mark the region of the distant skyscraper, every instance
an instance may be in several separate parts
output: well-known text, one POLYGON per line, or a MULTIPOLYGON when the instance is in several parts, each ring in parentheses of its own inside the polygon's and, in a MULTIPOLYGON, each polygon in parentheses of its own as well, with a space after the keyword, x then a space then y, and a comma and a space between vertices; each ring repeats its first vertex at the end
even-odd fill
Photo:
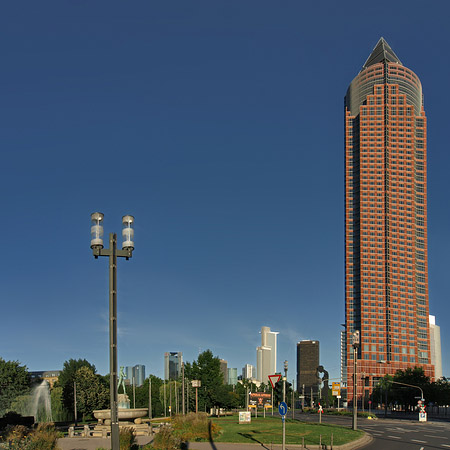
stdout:
POLYGON ((143 385, 145 378, 145 366, 143 365, 135 365, 133 369, 134 372, 135 384, 138 387, 143 385))
POLYGON ((297 388, 299 392, 302 392, 304 384, 304 391, 306 395, 310 395, 311 390, 317 394, 318 386, 317 368, 319 367, 319 341, 315 340, 304 340, 297 343, 297 388))
POLYGON ((143 365, 136 365, 134 366, 127 366, 124 368, 125 376, 125 380, 126 384, 128 384, 132 385, 133 383, 133 378, 134 380, 134 384, 138 387, 142 385, 145 379, 145 366, 143 365))
POLYGON ((220 370, 223 375, 223 380, 224 384, 227 384, 228 380, 228 374, 227 361, 222 359, 220 359, 220 370))
POLYGON ((277 338, 278 332, 272 332, 269 327, 263 326, 261 329, 261 346, 257 348, 257 379, 267 385, 269 382, 268 376, 276 373, 277 345, 277 338))
POLYGON ((233 386, 237 384, 237 368, 228 368, 228 375, 227 384, 229 385, 233 385, 233 386))
POLYGON ((242 379, 256 379, 256 371, 255 366, 254 366, 250 364, 247 364, 243 367, 242 372, 242 379))
POLYGON ((347 368, 348 398, 353 396, 353 360, 352 337, 355 330, 360 330, 360 346, 358 354, 358 374, 365 374, 365 381, 358 383, 358 398, 362 395, 367 399, 374 385, 386 374, 393 374, 399 369, 421 366, 428 377, 434 377, 434 368, 431 364, 428 316, 429 312, 428 301, 426 143, 427 123, 423 105, 422 86, 416 74, 404 66, 385 40, 381 38, 358 74, 350 84, 345 97, 345 220, 347 368))
POLYGON ((429 316, 430 332, 430 338, 431 358, 431 362, 435 368, 435 378, 438 379, 443 377, 442 369, 441 342, 440 333, 440 326, 436 325, 436 321, 435 316, 431 315, 429 316))
POLYGON ((176 380, 180 377, 183 359, 182 358, 182 352, 166 352, 164 356, 164 372, 165 380, 176 380))

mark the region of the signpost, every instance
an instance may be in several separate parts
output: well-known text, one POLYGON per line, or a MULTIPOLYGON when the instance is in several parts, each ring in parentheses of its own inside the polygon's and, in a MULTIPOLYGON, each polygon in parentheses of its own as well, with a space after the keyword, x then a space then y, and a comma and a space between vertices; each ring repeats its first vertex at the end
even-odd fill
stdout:
POLYGON ((319 423, 321 423, 321 419, 323 411, 322 405, 319 402, 319 410, 318 408, 319 416, 319 423))
POLYGON ((270 382, 273 389, 275 389, 275 385, 281 378, 281 374, 276 374, 274 375, 269 375, 268 377, 270 382))
POLYGON ((268 376, 270 384, 271 384, 272 388, 272 400, 271 398, 272 406, 272 417, 273 415, 273 392, 275 388, 275 384, 281 379, 281 374, 277 374, 273 375, 270 375, 268 376))
POLYGON ((282 450, 285 450, 285 417, 288 409, 287 405, 284 401, 279 404, 279 412, 282 418, 282 450))

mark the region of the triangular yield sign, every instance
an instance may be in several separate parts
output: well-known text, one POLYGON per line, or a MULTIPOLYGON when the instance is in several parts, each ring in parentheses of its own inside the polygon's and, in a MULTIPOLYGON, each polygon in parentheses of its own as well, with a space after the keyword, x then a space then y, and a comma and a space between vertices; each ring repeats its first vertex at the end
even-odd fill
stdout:
POLYGON ((273 389, 275 389, 275 385, 281 378, 281 374, 278 374, 274 375, 269 375, 268 377, 273 389))

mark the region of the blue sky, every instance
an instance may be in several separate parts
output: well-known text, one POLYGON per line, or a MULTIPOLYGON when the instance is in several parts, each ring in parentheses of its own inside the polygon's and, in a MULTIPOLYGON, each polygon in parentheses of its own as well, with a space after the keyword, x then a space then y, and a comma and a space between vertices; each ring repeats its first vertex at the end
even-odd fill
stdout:
POLYGON ((260 327, 266 325, 279 332, 278 367, 289 360, 289 379, 295 376, 296 342, 302 339, 319 339, 322 363, 334 378, 339 376, 339 332, 344 319, 344 279, 343 98, 347 88, 382 35, 404 63, 421 78, 428 120, 428 197, 430 308, 441 328, 444 375, 450 376, 449 318, 450 222, 448 170, 450 163, 448 141, 450 60, 449 5, 447 1, 418 2, 292 1, 60 1, 7 1, 0 14, 1 69, 2 229, 0 357, 25 363, 30 370, 59 369, 68 358, 87 358, 102 373, 108 373, 108 259, 94 260, 90 248, 90 213, 101 210, 105 215, 105 233, 121 231, 121 215, 132 214, 136 217, 135 252, 131 261, 118 261, 119 365, 145 364, 147 372, 162 376, 164 351, 182 351, 187 362, 208 348, 239 370, 247 363, 255 364, 260 327))

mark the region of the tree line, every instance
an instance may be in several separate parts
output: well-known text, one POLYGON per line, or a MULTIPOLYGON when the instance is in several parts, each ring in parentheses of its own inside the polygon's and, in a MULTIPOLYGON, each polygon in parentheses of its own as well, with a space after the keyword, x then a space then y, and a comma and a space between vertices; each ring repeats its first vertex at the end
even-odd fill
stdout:
MULTIPOLYGON (((77 414, 79 420, 92 419, 92 411, 99 409, 106 409, 110 407, 109 376, 97 374, 95 366, 85 359, 69 359, 65 363, 57 381, 51 389, 52 416, 54 421, 65 421, 74 420, 75 404, 75 385, 77 414)), ((185 383, 185 411, 196 411, 196 393, 191 380, 200 380, 201 386, 197 391, 198 411, 208 411, 214 407, 229 409, 246 407, 247 393, 267 390, 269 388, 263 384, 258 387, 248 379, 236 385, 227 385, 220 369, 220 359, 207 349, 191 363, 187 362, 184 369, 185 383)), ((149 408, 149 390, 151 386, 151 417, 161 417, 169 414, 169 410, 174 413, 183 411, 182 379, 165 381, 154 375, 150 375, 141 386, 126 386, 126 392, 129 396, 132 408, 149 408)), ((33 387, 31 377, 26 367, 15 361, 6 361, 0 358, 0 417, 11 411, 27 416, 33 387)))

